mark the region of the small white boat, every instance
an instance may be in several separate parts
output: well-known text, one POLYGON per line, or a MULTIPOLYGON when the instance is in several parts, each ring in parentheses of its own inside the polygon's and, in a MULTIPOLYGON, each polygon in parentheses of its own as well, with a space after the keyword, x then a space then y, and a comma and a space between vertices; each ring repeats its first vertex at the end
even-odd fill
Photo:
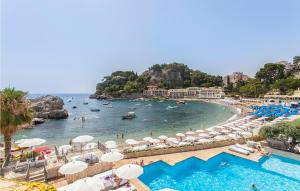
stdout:
POLYGON ((131 119, 135 118, 136 116, 135 112, 128 112, 127 115, 123 116, 122 115, 122 120, 131 119))

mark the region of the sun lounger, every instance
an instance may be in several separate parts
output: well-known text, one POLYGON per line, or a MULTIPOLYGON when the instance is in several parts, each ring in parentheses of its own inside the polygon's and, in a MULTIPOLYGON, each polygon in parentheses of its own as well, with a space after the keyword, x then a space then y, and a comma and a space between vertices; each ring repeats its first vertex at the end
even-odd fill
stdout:
POLYGON ((113 176, 112 170, 108 170, 110 171, 106 171, 102 173, 96 175, 93 177, 100 180, 98 181, 102 181, 105 187, 109 189, 115 188, 126 184, 128 183, 128 180, 122 179, 121 180, 118 185, 113 176))
POLYGON ((260 145, 256 142, 252 141, 247 141, 247 146, 254 148, 257 148, 257 146, 260 145))
POLYGON ((233 145, 229 147, 229 150, 235 152, 246 155, 249 155, 251 153, 249 151, 245 150, 234 145, 233 145))
POLYGON ((238 144, 236 144, 234 145, 240 148, 250 152, 253 153, 255 152, 255 150, 247 146, 238 144))
POLYGON ((131 184, 127 184, 129 185, 125 185, 116 189, 112 189, 108 191, 136 191, 137 190, 136 187, 131 184))

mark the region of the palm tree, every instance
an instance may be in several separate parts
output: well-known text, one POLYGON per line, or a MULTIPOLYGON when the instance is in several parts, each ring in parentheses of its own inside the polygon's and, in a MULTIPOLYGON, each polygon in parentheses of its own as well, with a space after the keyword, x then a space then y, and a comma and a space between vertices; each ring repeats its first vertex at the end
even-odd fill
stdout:
POLYGON ((2 133, 4 137, 5 151, 5 156, 8 160, 7 162, 9 162, 9 160, 11 152, 11 143, 12 135, 18 130, 18 126, 30 123, 32 118, 31 112, 30 109, 30 102, 26 98, 27 93, 19 90, 15 90, 14 88, 6 88, 0 91, 0 104, 1 102, 0 113, 1 113, 0 118, 1 123, 0 125, 0 129, 1 135, 2 133))

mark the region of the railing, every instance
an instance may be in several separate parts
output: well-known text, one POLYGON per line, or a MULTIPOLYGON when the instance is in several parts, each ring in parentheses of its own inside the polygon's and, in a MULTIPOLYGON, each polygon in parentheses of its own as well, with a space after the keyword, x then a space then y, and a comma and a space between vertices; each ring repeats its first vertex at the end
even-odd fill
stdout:
POLYGON ((44 169, 43 170, 44 172, 45 182, 47 182, 48 176, 48 172, 46 166, 47 165, 45 160, 43 166, 44 169))
POLYGON ((0 176, 4 176, 5 174, 5 167, 8 166, 10 157, 11 157, 10 153, 4 160, 0 168, 0 176))
POLYGON ((30 173, 30 165, 28 161, 26 173, 26 178, 25 176, 26 181, 29 181, 30 173))

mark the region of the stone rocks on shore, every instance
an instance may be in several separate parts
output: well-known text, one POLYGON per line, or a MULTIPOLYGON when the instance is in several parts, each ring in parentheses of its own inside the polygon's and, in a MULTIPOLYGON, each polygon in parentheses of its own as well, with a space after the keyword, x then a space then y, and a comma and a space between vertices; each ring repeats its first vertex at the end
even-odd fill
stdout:
POLYGON ((31 103, 31 108, 34 112, 34 116, 36 123, 44 123, 42 122, 43 120, 41 119, 64 119, 68 117, 68 112, 67 110, 63 108, 64 103, 62 99, 63 98, 57 97, 59 96, 45 95, 47 96, 42 96, 31 100, 32 104, 31 103))

